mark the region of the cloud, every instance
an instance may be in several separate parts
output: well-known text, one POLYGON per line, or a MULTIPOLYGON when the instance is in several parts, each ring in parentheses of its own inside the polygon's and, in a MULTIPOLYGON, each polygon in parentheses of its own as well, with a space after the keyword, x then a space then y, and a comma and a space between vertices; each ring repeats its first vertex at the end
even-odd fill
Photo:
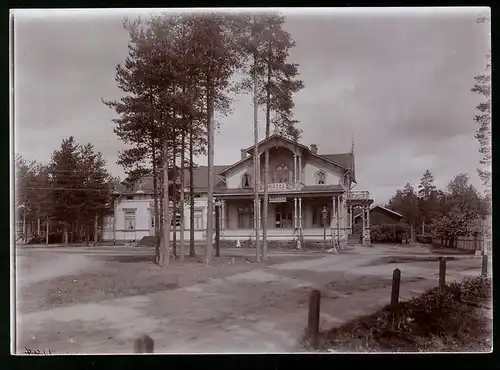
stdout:
MULTIPOLYGON (((484 72, 486 54, 490 46, 489 25, 475 22, 484 9, 433 9, 431 13, 425 9, 412 11, 398 9, 326 12, 321 13, 295 12, 287 16, 286 28, 297 42, 290 59, 297 62, 306 88, 295 96, 295 114, 303 131, 303 144, 318 144, 320 153, 348 152, 351 147, 351 136, 355 137, 358 189, 369 189, 377 203, 383 203, 408 181, 417 186, 423 172, 428 168, 434 173, 437 183, 442 187, 458 172, 467 172, 476 186, 481 185, 475 170, 479 162, 478 145, 473 136, 476 128, 473 118, 479 98, 470 92, 474 76, 484 72)), ((113 134, 113 111, 102 104, 101 97, 112 100, 121 96, 114 79, 116 63, 123 63, 127 55, 128 36, 121 24, 124 16, 133 13, 79 14, 64 16, 59 13, 43 16, 39 13, 29 16, 26 12, 15 17, 15 98, 16 150, 33 159, 48 161, 52 151, 58 147, 62 138, 72 135, 80 142, 92 142, 107 158, 110 170, 117 175, 123 176, 123 170, 115 164, 118 152, 123 146, 113 134)), ((240 159, 240 149, 253 143, 253 112, 250 96, 240 96, 233 104, 233 114, 225 118, 216 139, 215 163, 228 164, 240 159)), ((264 115, 261 111, 259 119, 260 139, 264 136, 264 115)), ((200 158, 200 163, 206 163, 206 158, 200 158)))

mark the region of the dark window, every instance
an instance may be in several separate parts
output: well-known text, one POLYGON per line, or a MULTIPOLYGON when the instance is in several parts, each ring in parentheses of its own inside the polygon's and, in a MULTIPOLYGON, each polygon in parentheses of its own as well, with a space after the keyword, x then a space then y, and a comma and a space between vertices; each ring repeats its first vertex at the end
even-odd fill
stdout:
POLYGON ((321 171, 316 174, 317 182, 317 184, 325 184, 326 176, 325 172, 321 171))
POLYGON ((133 200, 133 196, 127 196, 126 199, 129 200, 133 200))
POLYGON ((250 187, 251 182, 251 178, 249 174, 247 173, 245 173, 242 178, 242 186, 243 188, 247 188, 250 187))
POLYGON ((276 172, 277 181, 275 182, 281 183, 285 183, 290 181, 289 177, 289 173, 288 168, 286 165, 282 164, 277 167, 276 172))

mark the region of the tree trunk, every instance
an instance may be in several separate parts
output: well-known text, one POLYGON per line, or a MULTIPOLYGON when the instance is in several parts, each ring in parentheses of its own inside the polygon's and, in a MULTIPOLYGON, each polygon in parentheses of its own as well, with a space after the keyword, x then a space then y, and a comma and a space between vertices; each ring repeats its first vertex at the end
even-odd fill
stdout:
POLYGON ((68 230, 67 226, 64 226, 63 231, 63 242, 65 247, 69 246, 68 245, 68 230))
MULTIPOLYGON (((264 185, 263 213, 262 217, 263 241, 262 252, 263 260, 267 260, 267 230, 268 202, 269 204, 268 195, 269 173, 269 147, 267 142, 266 142, 265 155, 264 185)), ((265 135, 266 141, 268 140, 270 135, 270 122, 271 100, 270 84, 271 82, 271 65, 269 60, 267 66, 266 106, 266 122, 265 135)), ((269 58, 272 51, 269 48, 269 58)))
POLYGON ((184 249, 184 243, 185 245, 184 236, 185 227, 184 222, 184 212, 185 208, 184 203, 185 172, 185 130, 183 129, 181 133, 181 143, 180 176, 180 201, 179 199, 180 207, 180 260, 183 261, 185 252, 184 249))
POLYGON ((88 224, 85 228, 85 240, 86 246, 89 246, 90 240, 90 227, 88 224))
POLYGON ((208 81, 207 101, 207 113, 208 141, 207 149, 208 159, 208 183, 207 206, 207 218, 205 264, 208 265, 212 263, 213 247, 213 219, 214 221, 213 213, 214 201, 213 197, 214 183, 214 169, 213 165, 214 157, 214 103, 211 88, 211 81, 208 81))
POLYGON ((194 185, 193 181, 194 171, 194 143, 192 122, 190 126, 189 145, 189 171, 190 177, 189 175, 190 181, 189 187, 190 213, 190 243, 189 254, 191 258, 196 256, 195 248, 194 231, 194 202, 195 204, 194 197, 194 185))
POLYGON ((425 219, 423 219, 422 222, 422 235, 426 234, 425 233, 425 219))
MULTIPOLYGON (((159 199, 159 206, 160 222, 159 226, 161 238, 161 243, 163 239, 163 238, 165 222, 164 217, 164 189, 163 191, 164 176, 162 172, 161 178, 161 182, 162 189, 160 190, 159 199)), ((159 263, 161 264, 163 260, 163 249, 160 248, 160 261, 159 263)))
POLYGON ((72 222, 70 225, 70 244, 72 245, 74 242, 74 225, 72 222))
MULTIPOLYGON (((259 236, 259 210, 260 206, 259 201, 259 166, 260 162, 258 146, 258 85, 256 68, 254 68, 253 76, 253 95, 254 135, 254 218, 255 236, 256 258, 257 263, 260 263, 261 259, 261 254, 259 236)), ((257 57, 254 53, 254 67, 256 67, 257 63, 257 57)), ((255 16, 254 18, 254 26, 255 24, 255 16)))
MULTIPOLYGON (((172 177, 173 181, 172 182, 172 202, 173 206, 172 211, 172 219, 171 224, 173 228, 172 246, 173 256, 174 260, 177 255, 177 249, 176 251, 177 243, 177 234, 176 236, 177 228, 177 210, 178 206, 177 201, 177 189, 176 185, 177 181, 177 172, 176 161, 177 157, 176 148, 174 144, 173 149, 173 158, 172 177)), ((175 131, 173 136, 175 137, 175 131)))
POLYGON ((160 264, 160 247, 161 235, 159 231, 160 223, 158 208, 158 171, 156 151, 156 147, 154 143, 154 138, 152 141, 152 156, 153 178, 153 191, 154 213, 153 217, 154 221, 155 243, 155 252, 154 259, 156 264, 160 264))
POLYGON ((49 242, 49 218, 47 215, 46 220, 46 246, 48 246, 49 242))
POLYGON ((170 265, 169 245, 170 246, 169 240, 170 236, 170 218, 168 182, 169 177, 168 174, 168 154, 167 145, 166 141, 167 135, 165 135, 164 154, 164 170, 163 193, 164 201, 163 199, 164 209, 164 215, 163 238, 163 267, 167 269, 170 265))
POLYGON ((80 240, 84 240, 85 232, 85 227, 81 222, 79 225, 79 236, 80 240))
POLYGON ((98 214, 96 213, 94 221, 94 246, 96 246, 98 242, 98 214))
POLYGON ((26 217, 25 210, 23 210, 23 236, 24 242, 26 245, 27 241, 27 230, 26 217))
POLYGON ((37 236, 39 237, 41 234, 41 224, 39 216, 37 219, 37 236))

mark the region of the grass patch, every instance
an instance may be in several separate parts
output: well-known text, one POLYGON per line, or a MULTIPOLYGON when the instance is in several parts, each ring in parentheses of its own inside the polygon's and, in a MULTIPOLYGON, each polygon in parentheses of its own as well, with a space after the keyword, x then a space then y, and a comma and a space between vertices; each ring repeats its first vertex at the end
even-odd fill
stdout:
POLYGON ((385 307, 370 315, 361 317, 338 327, 319 334, 316 345, 312 348, 309 340, 305 337, 304 344, 308 349, 359 352, 399 351, 410 352, 436 351, 440 352, 463 351, 489 351, 492 347, 492 320, 487 316, 487 312, 491 307, 491 279, 480 277, 450 284, 442 291, 436 288, 427 291, 420 296, 399 304, 398 319, 396 320, 389 306, 385 307))

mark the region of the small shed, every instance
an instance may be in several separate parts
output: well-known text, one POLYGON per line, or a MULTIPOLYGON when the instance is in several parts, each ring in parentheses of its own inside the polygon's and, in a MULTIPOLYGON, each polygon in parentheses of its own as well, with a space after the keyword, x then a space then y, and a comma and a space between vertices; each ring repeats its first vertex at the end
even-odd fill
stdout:
MULTIPOLYGON (((369 212, 370 212, 370 225, 372 226, 376 225, 389 224, 399 223, 403 220, 403 216, 399 213, 384 207, 378 205, 371 208, 369 212)), ((353 217, 354 224, 362 224, 362 217, 361 212, 353 217)))

